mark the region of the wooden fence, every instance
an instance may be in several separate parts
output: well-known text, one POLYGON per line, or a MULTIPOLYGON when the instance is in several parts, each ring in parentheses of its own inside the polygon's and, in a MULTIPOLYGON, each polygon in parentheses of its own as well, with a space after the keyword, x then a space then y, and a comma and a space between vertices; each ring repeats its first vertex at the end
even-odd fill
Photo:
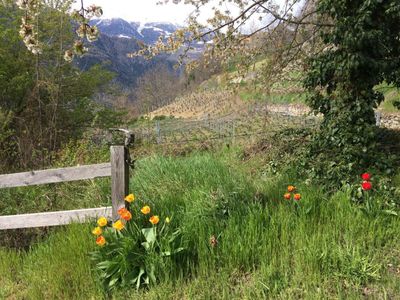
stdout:
POLYGON ((128 150, 125 146, 111 146, 110 149, 111 162, 100 164, 37 171, 0 175, 0 189, 65 182, 92 179, 104 177, 111 177, 111 187, 112 207, 107 207, 62 211, 0 216, 0 230, 64 225, 74 222, 84 223, 89 219, 100 216, 111 217, 115 220, 118 217, 117 210, 125 205, 124 197, 129 193, 129 160, 130 158, 128 150))

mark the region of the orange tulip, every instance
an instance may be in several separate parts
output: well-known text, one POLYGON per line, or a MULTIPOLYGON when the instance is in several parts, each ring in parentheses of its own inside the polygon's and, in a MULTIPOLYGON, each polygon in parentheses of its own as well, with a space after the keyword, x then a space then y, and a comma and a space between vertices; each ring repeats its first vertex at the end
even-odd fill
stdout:
POLYGON ((128 211, 126 211, 121 214, 121 218, 127 221, 131 220, 132 218, 132 216, 130 212, 128 211))
POLYGON ((118 213, 120 216, 128 211, 125 207, 123 207, 119 209, 118 212, 118 213))
POLYGON ((291 194, 290 193, 286 193, 285 192, 284 197, 286 200, 290 200, 291 198, 291 194))
POLYGON ((289 193, 290 192, 294 192, 296 188, 295 186, 291 185, 289 185, 287 189, 289 193))
POLYGON ((159 217, 157 216, 153 216, 148 220, 154 225, 155 225, 159 223, 159 217))
POLYGON ((301 194, 297 193, 298 194, 294 194, 294 200, 298 201, 299 200, 301 199, 301 194))
POLYGON ((96 240, 96 244, 100 246, 104 246, 106 242, 106 240, 103 236, 99 236, 96 240))

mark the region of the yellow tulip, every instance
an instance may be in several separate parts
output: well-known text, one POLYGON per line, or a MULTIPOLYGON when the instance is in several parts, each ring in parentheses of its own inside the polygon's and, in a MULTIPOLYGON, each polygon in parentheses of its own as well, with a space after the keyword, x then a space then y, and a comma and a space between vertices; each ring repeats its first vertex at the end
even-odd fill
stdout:
POLYGON ((113 225, 113 229, 114 228, 119 231, 123 229, 124 227, 124 225, 122 221, 120 220, 116 221, 113 225))
POLYGON ((149 214, 151 210, 149 206, 145 205, 147 206, 144 206, 141 210, 142 213, 146 215, 147 214, 149 214))
POLYGON ((126 201, 130 203, 134 201, 135 199, 135 198, 134 194, 130 194, 128 195, 124 198, 125 200, 126 201))
POLYGON ((102 227, 106 226, 108 222, 106 218, 104 217, 100 217, 97 222, 97 224, 101 227, 102 227))
POLYGON ((168 217, 166 217, 165 221, 166 223, 170 223, 170 218, 168 217))
POLYGON ((96 235, 97 236, 98 236, 102 234, 102 231, 101 227, 97 227, 92 230, 92 234, 96 235))

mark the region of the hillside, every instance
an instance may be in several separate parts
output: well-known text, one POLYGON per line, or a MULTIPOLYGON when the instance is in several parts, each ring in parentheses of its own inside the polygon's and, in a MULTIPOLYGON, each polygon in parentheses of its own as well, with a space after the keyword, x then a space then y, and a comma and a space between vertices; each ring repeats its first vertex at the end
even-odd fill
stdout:
MULTIPOLYGON (((266 111, 294 116, 298 116, 311 114, 309 107, 305 104, 306 94, 301 86, 301 76, 299 72, 295 71, 286 71, 286 76, 273 83, 269 93, 263 93, 254 82, 257 77, 261 67, 265 60, 260 60, 246 77, 239 77, 236 71, 225 71, 220 74, 215 75, 202 83, 196 91, 176 98, 173 102, 152 112, 147 115, 151 118, 165 116, 188 119, 200 119, 211 116, 216 117, 231 114, 239 114, 249 110, 248 107, 254 105, 262 107, 266 111)), ((385 99, 381 104, 376 111, 382 115, 381 121, 383 126, 390 128, 400 128, 400 112, 394 105, 395 101, 400 101, 400 91, 393 87, 383 83, 375 89, 383 93, 385 99)))

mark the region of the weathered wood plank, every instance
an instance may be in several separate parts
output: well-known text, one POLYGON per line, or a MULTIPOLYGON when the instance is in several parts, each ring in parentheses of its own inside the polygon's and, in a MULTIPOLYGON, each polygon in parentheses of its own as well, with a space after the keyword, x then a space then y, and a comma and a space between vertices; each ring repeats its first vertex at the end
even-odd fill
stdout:
POLYGON ((56 169, 43 170, 11 174, 0 175, 0 188, 6 188, 35 185, 64 182, 81 180, 98 178, 99 177, 107 177, 111 176, 111 163, 102 163, 104 164, 89 165, 56 169))
POLYGON ((96 218, 102 216, 109 218, 112 216, 112 207, 100 207, 102 208, 83 209, 77 210, 63 211, 40 213, 24 214, 18 215, 0 216, 0 230, 14 229, 23 228, 30 228, 52 226, 64 225, 69 224, 74 222, 83 223, 87 221, 92 218, 96 218))
POLYGON ((127 148, 123 146, 110 146, 111 160, 111 192, 113 212, 113 219, 115 220, 119 218, 118 213, 118 209, 125 206, 124 198, 129 192, 129 168, 128 161, 129 153, 127 148))

